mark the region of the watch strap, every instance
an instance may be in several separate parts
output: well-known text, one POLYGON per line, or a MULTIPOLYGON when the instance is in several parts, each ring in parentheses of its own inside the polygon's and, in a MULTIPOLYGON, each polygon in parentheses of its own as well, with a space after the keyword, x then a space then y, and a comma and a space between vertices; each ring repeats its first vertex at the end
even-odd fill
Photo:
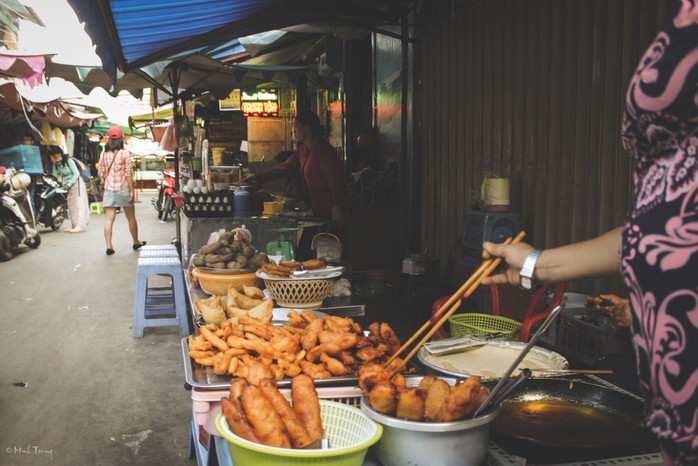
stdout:
POLYGON ((525 259, 521 269, 518 275, 527 280, 522 280, 522 285, 528 289, 532 288, 532 283, 536 264, 542 252, 541 250, 536 249, 529 253, 525 259))

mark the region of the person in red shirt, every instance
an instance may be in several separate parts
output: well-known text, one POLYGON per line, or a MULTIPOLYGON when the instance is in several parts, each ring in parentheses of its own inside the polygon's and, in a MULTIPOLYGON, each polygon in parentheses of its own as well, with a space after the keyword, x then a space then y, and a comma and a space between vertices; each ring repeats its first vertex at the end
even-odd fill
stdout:
POLYGON ((344 226, 347 202, 347 198, 342 165, 330 143, 324 138, 324 132, 317 115, 310 111, 301 111, 296 115, 292 129, 293 140, 298 143, 298 150, 283 162, 269 169, 256 174, 250 174, 243 176, 242 181, 255 181, 261 184, 269 181, 296 173, 300 173, 305 201, 315 216, 328 219, 332 230, 340 234, 344 226))
POLYGON ((332 147, 324 137, 323 130, 317 115, 310 111, 299 112, 295 119, 292 128, 293 139, 298 143, 298 150, 284 162, 260 173, 244 175, 243 181, 254 180, 261 184, 297 172, 301 174, 302 185, 307 204, 316 216, 330 219, 334 227, 340 228, 344 222, 344 210, 346 203, 345 185, 343 178, 343 168, 332 147))

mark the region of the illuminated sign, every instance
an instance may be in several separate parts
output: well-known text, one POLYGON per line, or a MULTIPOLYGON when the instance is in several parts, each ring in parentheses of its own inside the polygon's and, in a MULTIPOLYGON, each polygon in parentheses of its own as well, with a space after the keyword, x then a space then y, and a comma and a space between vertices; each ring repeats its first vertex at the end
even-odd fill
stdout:
POLYGON ((279 96, 276 89, 266 89, 250 92, 243 91, 241 95, 241 110, 245 116, 270 116, 277 117, 279 114, 279 96))

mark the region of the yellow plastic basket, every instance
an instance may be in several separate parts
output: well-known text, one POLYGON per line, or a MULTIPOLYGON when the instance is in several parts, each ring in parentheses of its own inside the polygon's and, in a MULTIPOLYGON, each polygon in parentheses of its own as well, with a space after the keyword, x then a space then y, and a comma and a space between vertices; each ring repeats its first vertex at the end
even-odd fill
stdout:
POLYGON ((519 332, 522 327, 521 323, 508 318, 486 314, 474 313, 464 313, 462 314, 455 314, 448 319, 450 327, 451 336, 480 335, 488 336, 497 333, 503 334, 497 339, 518 341, 519 332))
POLYGON ((320 400, 322 425, 331 448, 325 450, 317 449, 289 449, 272 447, 242 439, 231 431, 223 414, 219 414, 216 419, 216 427, 221 436, 228 441, 234 466, 274 466, 282 464, 288 465, 343 466, 361 466, 369 448, 379 440, 383 431, 382 426, 371 419, 357 407, 326 400, 320 400))

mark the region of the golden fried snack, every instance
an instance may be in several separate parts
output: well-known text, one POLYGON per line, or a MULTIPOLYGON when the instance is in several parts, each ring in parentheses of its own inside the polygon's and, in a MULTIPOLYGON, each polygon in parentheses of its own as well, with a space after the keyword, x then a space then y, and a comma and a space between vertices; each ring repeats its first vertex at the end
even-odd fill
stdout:
POLYGON ((248 310, 252 309, 258 306, 263 303, 264 299, 262 298, 259 299, 250 297, 242 294, 239 294, 235 299, 237 303, 237 306, 243 309, 248 310))
POLYGON ((305 427, 310 437, 315 441, 322 439, 324 435, 320 413, 319 398, 316 391, 313 378, 307 375, 302 374, 292 378, 292 385, 291 389, 292 393, 293 408, 298 418, 305 427))
POLYGON ((425 402, 424 419, 427 421, 432 422, 436 420, 438 415, 450 392, 450 386, 444 381, 440 379, 436 379, 429 387, 426 392, 425 402))
POLYGON ((221 351, 225 351, 229 349, 228 344, 214 333, 214 330, 207 326, 202 326, 200 329, 201 335, 207 340, 215 347, 221 351))
POLYGON ((194 306, 207 324, 213 324, 220 325, 226 318, 225 308, 222 304, 219 296, 194 301, 194 306))
POLYGON ((417 388, 420 393, 424 396, 426 396, 426 394, 429 388, 437 379, 436 377, 429 375, 425 375, 421 380, 417 388))
POLYGON ((315 364, 309 361, 301 360, 299 363, 303 373, 315 379, 329 378, 333 376, 327 369, 324 364, 315 364))
POLYGON ((464 418, 474 412, 478 406, 476 404, 477 394, 480 390, 481 380, 479 376, 471 376, 462 383, 450 388, 450 392, 437 414, 435 418, 436 422, 449 422, 464 418))
POLYGON ((260 443, 251 425, 244 416, 239 404, 227 397, 221 398, 221 409, 233 433, 249 441, 260 443))
POLYGON ((193 359, 199 359, 211 357, 215 355, 216 354, 212 351, 204 351, 190 350, 188 354, 193 359))
POLYGON ((341 361, 328 355, 324 353, 320 355, 320 359, 330 373, 335 376, 342 376, 350 374, 350 369, 344 365, 341 361))
POLYGON ((397 407, 397 392, 394 386, 389 382, 382 382, 375 385, 370 391, 367 398, 370 405, 377 412, 388 415, 394 415, 397 407))
POLYGON ((251 298, 258 299, 264 299, 265 297, 263 290, 257 287, 244 285, 243 290, 245 295, 251 298))
POLYGON ((241 398, 241 402, 244 414, 252 426, 255 433, 260 442, 266 445, 283 448, 291 448, 291 442, 282 419, 274 409, 270 401, 264 394, 259 387, 251 384, 246 384, 243 390, 241 398))
POLYGON ((329 344, 336 345, 341 349, 336 354, 340 351, 348 349, 357 345, 358 337, 355 333, 345 332, 334 332, 323 330, 318 333, 318 339, 321 344, 329 344))
POLYGON ((418 392, 418 388, 412 388, 406 390, 399 394, 396 411, 396 417, 407 420, 416 421, 422 421, 424 417, 425 402, 423 397, 418 392))
POLYGON ((311 270, 315 270, 325 268, 327 264, 324 260, 318 259, 313 259, 302 262, 301 263, 301 264, 304 269, 311 270))
POLYGON ((285 425, 293 447, 296 448, 304 448, 311 444, 313 441, 306 428, 299 418, 289 402, 279 391, 275 382, 270 379, 265 379, 260 381, 259 386, 262 391, 270 401, 273 407, 280 416, 285 425))

